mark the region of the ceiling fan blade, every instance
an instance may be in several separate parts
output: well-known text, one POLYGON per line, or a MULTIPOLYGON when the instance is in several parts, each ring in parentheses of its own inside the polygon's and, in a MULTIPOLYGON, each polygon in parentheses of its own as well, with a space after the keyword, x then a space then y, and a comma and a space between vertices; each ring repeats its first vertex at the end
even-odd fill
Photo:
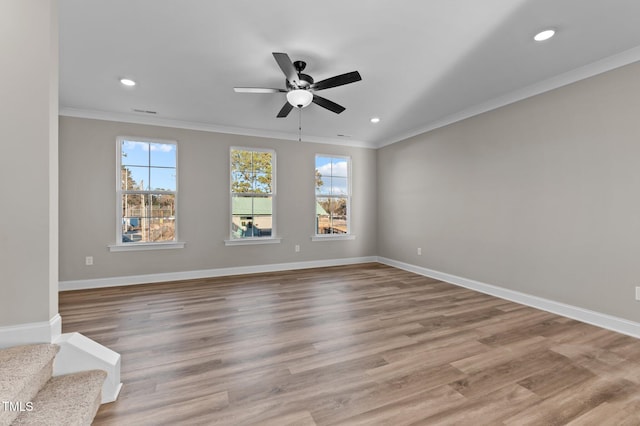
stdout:
POLYGON ((313 96, 313 100, 312 102, 337 114, 339 114, 345 110, 345 107, 342 106, 338 104, 327 99, 321 97, 314 94, 313 96))
POLYGON ((269 88, 247 87, 234 87, 234 91, 240 93, 274 93, 285 92, 287 91, 283 89, 269 88))
POLYGON ((273 55, 276 61, 285 75, 287 80, 292 84, 294 84, 297 88, 299 85, 298 74, 292 62, 289 57, 287 53, 282 53, 272 52, 273 55))
POLYGON ((288 102, 287 101, 279 112, 277 116, 277 118, 286 118, 293 108, 293 105, 292 105, 288 102))
POLYGON ((325 89, 339 86, 359 81, 362 79, 358 71, 351 72, 332 77, 315 83, 310 86, 310 89, 315 90, 321 90, 325 89))

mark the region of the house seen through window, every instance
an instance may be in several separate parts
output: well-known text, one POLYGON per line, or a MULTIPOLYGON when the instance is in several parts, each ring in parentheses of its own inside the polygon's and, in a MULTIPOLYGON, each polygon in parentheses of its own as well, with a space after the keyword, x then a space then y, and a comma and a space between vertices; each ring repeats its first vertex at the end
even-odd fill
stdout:
POLYGON ((274 214, 273 209, 275 193, 274 171, 275 167, 275 152, 270 150, 231 148, 230 156, 231 166, 231 239, 272 237, 274 233, 274 214))
POLYGON ((172 141, 161 141, 125 138, 121 136, 118 140, 118 172, 117 199, 119 215, 118 222, 117 241, 121 244, 176 242, 177 164, 177 144, 172 141))
POLYGON ((351 196, 350 171, 351 166, 349 157, 338 156, 316 155, 315 166, 316 219, 315 221, 316 235, 337 234, 350 234, 350 200, 351 196))

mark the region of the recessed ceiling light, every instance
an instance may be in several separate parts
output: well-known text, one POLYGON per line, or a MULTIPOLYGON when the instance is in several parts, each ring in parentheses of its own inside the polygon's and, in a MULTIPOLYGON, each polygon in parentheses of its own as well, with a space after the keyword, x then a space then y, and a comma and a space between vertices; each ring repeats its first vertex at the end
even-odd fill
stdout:
POLYGON ((378 123, 380 122, 380 118, 376 117, 374 117, 370 119, 370 122, 376 124, 374 123, 378 123))
POLYGON ((121 78, 123 79, 120 79, 121 84, 131 87, 136 85, 136 82, 130 79, 125 78, 121 78))
POLYGON ((537 41, 543 41, 547 40, 551 38, 555 35, 555 30, 551 29, 547 29, 545 30, 540 32, 534 36, 534 40, 537 41))

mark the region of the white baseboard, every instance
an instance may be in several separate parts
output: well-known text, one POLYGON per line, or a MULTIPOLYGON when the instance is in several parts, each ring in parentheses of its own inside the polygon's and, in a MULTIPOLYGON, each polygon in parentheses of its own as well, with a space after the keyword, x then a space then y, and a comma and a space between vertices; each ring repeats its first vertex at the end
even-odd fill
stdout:
POLYGON ((640 339, 640 324, 632 321, 586 309, 500 287, 453 275, 409 264, 391 259, 379 257, 377 262, 459 286, 546 311, 630 336, 640 339))
POLYGON ((102 403, 107 403, 115 401, 118 396, 122 386, 120 379, 120 362, 121 358, 119 354, 107 348, 79 333, 64 333, 54 343, 60 346, 60 350, 55 359, 53 373, 54 376, 97 369, 107 372, 107 377, 103 385, 102 392, 102 403))
POLYGON ((61 334, 61 318, 58 313, 48 321, 20 324, 4 327, 0 327, 0 348, 4 348, 13 346, 37 343, 50 343, 57 339, 61 334))
POLYGON ((83 280, 59 281, 59 291, 63 291, 100 288, 170 281, 209 278, 225 276, 272 272, 334 266, 374 262, 379 261, 376 256, 362 257, 286 263, 223 268, 154 274, 114 277, 83 280))

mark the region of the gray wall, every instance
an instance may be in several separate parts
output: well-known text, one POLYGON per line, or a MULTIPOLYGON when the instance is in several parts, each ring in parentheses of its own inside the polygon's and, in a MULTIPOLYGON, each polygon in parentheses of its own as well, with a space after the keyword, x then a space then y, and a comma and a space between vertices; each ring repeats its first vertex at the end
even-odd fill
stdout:
POLYGON ((640 64, 633 64, 386 147, 378 151, 379 255, 388 258, 640 322, 640 303, 634 300, 634 287, 640 284, 640 95, 640 64), (423 255, 417 256, 417 247, 422 247, 423 255))
POLYGON ((0 67, 2 74, 0 81, 0 128, 2 132, 0 163, 0 180, 3 186, 2 197, 2 214, 0 222, 0 268, 2 275, 0 283, 0 327, 18 324, 48 321, 58 312, 57 283, 58 268, 57 245, 57 166, 58 62, 57 1, 45 2, 37 0, 12 0, 0 2, 0 27, 3 35, 0 39, 0 67))
POLYGON ((346 258, 376 255, 376 150, 243 136, 68 117, 60 117, 60 245, 60 280, 65 281, 282 263, 346 258), (109 252, 107 246, 115 243, 115 186, 116 138, 121 135, 178 140, 179 194, 179 239, 186 242, 185 249, 129 252, 109 252), (280 244, 243 246, 224 246, 224 240, 229 238, 229 146, 239 146, 275 149, 277 158, 277 186, 276 223, 278 235, 284 239, 280 244), (311 242, 310 238, 314 231, 314 162, 316 153, 352 156, 353 177, 352 230, 357 238, 351 241, 311 242), (85 256, 94 256, 94 266, 84 266, 85 256), (294 252, 294 244, 302 246, 299 253, 294 252))
POLYGON ((640 64, 633 64, 380 149, 373 150, 65 117, 60 118, 60 280, 64 281, 376 255, 640 322, 640 303, 634 300, 635 285, 640 285, 640 166, 640 96, 640 64), (118 135, 173 139, 179 141, 180 239, 188 244, 181 250, 110 253, 106 245, 115 243, 115 197, 114 192, 115 140, 118 135), (228 237, 228 149, 233 145, 276 149, 277 155, 277 225, 282 244, 226 248, 222 240, 228 237), (313 161, 315 153, 353 156, 353 229, 358 238, 354 241, 310 242, 313 226, 313 161), (86 255, 94 256, 95 266, 83 266, 86 255), (294 254, 293 245, 300 244, 303 251, 294 254))

